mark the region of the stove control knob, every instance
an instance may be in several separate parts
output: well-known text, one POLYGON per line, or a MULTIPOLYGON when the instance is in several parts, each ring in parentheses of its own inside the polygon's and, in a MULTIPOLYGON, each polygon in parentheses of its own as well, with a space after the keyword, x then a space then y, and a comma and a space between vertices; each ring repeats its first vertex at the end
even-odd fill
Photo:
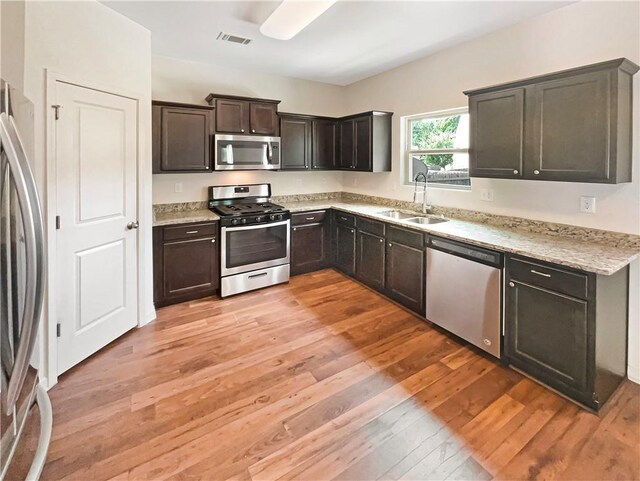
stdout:
POLYGON ((239 221, 243 224, 246 224, 247 223, 247 219, 245 218, 243 218, 239 221))
POLYGON ((238 225, 240 220, 238 219, 232 219, 231 222, 232 225, 238 225))
POLYGON ((269 220, 276 220, 276 215, 274 214, 270 214, 269 216, 269 220))
POLYGON ((263 222, 264 219, 263 216, 256 216, 255 218, 255 222, 263 222))
POLYGON ((280 220, 282 220, 282 215, 280 214, 276 214, 275 217, 275 219, 279 221, 280 220))

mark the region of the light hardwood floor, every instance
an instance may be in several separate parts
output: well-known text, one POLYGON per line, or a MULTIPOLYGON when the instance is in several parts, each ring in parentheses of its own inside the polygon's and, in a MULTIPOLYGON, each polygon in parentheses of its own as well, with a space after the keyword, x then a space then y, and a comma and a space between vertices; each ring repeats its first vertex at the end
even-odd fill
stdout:
POLYGON ((334 271, 326 270, 292 278, 291 283, 223 300, 206 299, 160 309, 156 322, 131 332, 63 376, 49 393, 54 407, 53 439, 42 479, 108 480, 272 480, 515 479, 640 479, 640 386, 627 382, 612 401, 607 414, 600 419, 498 363, 462 345, 382 297, 334 271))

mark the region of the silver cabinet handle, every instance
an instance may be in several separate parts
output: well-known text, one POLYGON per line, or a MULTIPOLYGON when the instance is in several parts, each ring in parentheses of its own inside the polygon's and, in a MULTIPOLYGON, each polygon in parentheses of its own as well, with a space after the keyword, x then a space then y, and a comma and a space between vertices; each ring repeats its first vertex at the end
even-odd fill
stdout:
POLYGON ((139 228, 139 224, 136 220, 136 222, 131 222, 127 223, 126 227, 128 230, 137 229, 139 228))
POLYGON ((385 241, 383 239, 379 239, 379 242, 382 243, 385 241))
POLYGON ((211 243, 215 243, 216 241, 216 239, 212 239, 211 242, 211 243))
POLYGON ((540 173, 540 171, 539 170, 535 170, 533 171, 534 175, 539 175, 540 173))
POLYGON ((305 220, 315 220, 315 217, 306 217, 305 220))
POLYGON ((254 133, 255 133, 255 129, 251 129, 251 132, 254 133))
POLYGON ((353 233, 354 233, 354 229, 350 229, 350 232, 353 233))
POLYGON ((551 275, 551 274, 541 272, 531 269, 530 272, 537 275, 549 278, 553 277, 551 275))
POLYGON ((513 282, 509 282, 509 286, 511 287, 515 287, 515 284, 513 282))
POLYGON ((198 230, 195 230, 191 231, 187 231, 186 234, 194 234, 198 233, 198 230))
POLYGON ((519 175, 519 171, 518 170, 514 170, 513 173, 517 175, 518 173, 519 175))
POLYGON ((388 243, 388 246, 391 247, 392 247, 392 243, 388 243))
POLYGON ((293 231, 296 231, 298 229, 295 227, 293 227, 293 231))
POLYGON ((243 133, 246 131, 244 129, 240 129, 240 132, 243 133))

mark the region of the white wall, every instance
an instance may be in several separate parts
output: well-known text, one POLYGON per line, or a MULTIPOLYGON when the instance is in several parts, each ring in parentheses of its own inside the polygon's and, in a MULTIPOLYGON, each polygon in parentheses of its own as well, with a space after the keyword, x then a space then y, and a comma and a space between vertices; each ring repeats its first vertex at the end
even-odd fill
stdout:
MULTIPOLYGON (((286 77, 263 74, 220 66, 157 56, 153 56, 152 63, 153 99, 206 105, 204 98, 211 92, 217 93, 279 99, 279 111, 334 116, 346 113, 344 87, 286 77)), ((207 186, 239 183, 250 183, 271 182, 274 195, 336 191, 342 190, 342 172, 216 172, 201 174, 158 174, 153 176, 153 203, 164 203, 207 200, 207 186), (182 183, 183 192, 175 193, 176 182, 182 183)))
MULTIPOLYGON (((82 84, 96 85, 108 91, 121 92, 141 97, 141 107, 139 111, 139 175, 144 183, 143 190, 140 194, 139 217, 142 227, 140 234, 141 256, 144 272, 140 281, 144 289, 143 316, 148 320, 154 316, 152 292, 151 193, 151 111, 150 107, 151 73, 150 32, 96 1, 90 0, 81 2, 25 2, 25 93, 35 105, 35 169, 42 196, 46 200, 45 184, 46 164, 46 115, 49 109, 46 99, 46 69, 82 84)), ((43 349, 42 355, 45 359, 48 353, 43 349)), ((55 319, 48 319, 49 324, 55 323, 55 319)), ((50 329, 45 321, 44 329, 50 329)))
MULTIPOLYGON (((466 106, 467 100, 462 91, 625 56, 640 65, 640 2, 579 2, 560 9, 353 84, 346 88, 349 110, 355 111, 373 108, 395 112, 393 123, 393 172, 377 174, 344 173, 344 190, 409 200, 413 189, 402 184, 400 162, 400 117, 407 115, 466 106)), ((473 179, 471 191, 431 189, 430 201, 436 204, 623 232, 640 234, 640 129, 640 74, 636 74, 634 81, 634 123, 633 182, 619 185, 607 185, 529 181, 473 179), (593 215, 579 213, 579 198, 583 194, 597 197, 597 213, 593 215), (492 203, 480 201, 481 188, 493 188, 496 200, 492 203)), ((636 261, 631 268, 629 350, 629 376, 640 383, 640 264, 636 261)))

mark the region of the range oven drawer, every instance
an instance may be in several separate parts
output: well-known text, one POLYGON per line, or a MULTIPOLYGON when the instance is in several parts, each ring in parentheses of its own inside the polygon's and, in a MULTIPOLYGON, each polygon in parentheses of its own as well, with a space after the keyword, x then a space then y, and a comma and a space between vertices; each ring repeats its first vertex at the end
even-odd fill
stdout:
POLYGON ((222 278, 221 283, 221 289, 220 293, 221 297, 225 297, 281 283, 288 282, 290 275, 290 267, 288 263, 283 265, 276 266, 260 270, 242 273, 222 278))

